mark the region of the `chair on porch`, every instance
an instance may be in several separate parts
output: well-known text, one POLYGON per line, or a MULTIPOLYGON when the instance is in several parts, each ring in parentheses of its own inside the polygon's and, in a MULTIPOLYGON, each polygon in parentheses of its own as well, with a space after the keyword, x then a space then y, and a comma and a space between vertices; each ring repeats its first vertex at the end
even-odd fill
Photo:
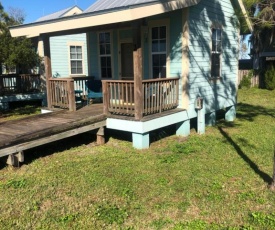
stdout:
POLYGON ((99 80, 90 79, 86 81, 87 97, 87 104, 92 103, 93 101, 93 99, 100 99, 102 101, 103 96, 102 89, 102 84, 100 80, 99 80))

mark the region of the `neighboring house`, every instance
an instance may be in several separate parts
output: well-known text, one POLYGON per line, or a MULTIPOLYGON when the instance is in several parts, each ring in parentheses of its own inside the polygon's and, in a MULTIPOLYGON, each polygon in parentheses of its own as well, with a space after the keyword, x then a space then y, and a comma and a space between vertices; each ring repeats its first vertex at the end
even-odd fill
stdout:
MULTIPOLYGON (((225 120, 232 121, 236 115, 239 45, 239 24, 234 9, 244 10, 241 0, 165 0, 161 1, 151 0, 129 0, 125 1, 113 0, 98 0, 80 15, 73 16, 41 23, 28 24, 11 28, 12 36, 21 36, 38 37, 42 35, 54 36, 56 34, 66 34, 80 32, 87 32, 88 74, 103 81, 105 111, 108 115, 107 122, 107 128, 125 131, 132 133, 134 148, 145 148, 149 147, 151 131, 170 125, 176 125, 178 135, 188 136, 190 132, 190 119, 197 119, 198 133, 204 133, 205 124, 214 124, 217 110, 226 110, 225 120), (149 92, 154 84, 160 86, 158 92, 162 93, 156 107, 161 106, 169 95, 173 77, 179 77, 176 94, 178 98, 177 109, 173 107, 167 109, 171 113, 164 113, 161 109, 156 116, 148 116, 151 112, 145 113, 145 107, 147 97, 156 95, 149 92), (111 90, 116 90, 121 82, 134 85, 134 96, 130 101, 122 86, 120 94, 124 94, 124 98, 112 94, 111 90), (128 113, 130 104, 134 109, 133 113, 128 113), (119 97, 120 101, 111 108, 113 101, 117 102, 119 97), (161 80, 166 78, 167 82, 163 85, 161 80), (124 112, 117 112, 123 106, 124 112), (125 115, 135 115, 132 119, 125 115), (146 79, 153 79, 150 81, 143 81, 146 79)), ((52 66, 57 65, 61 60, 52 59, 52 66)), ((46 61, 50 67, 49 53, 47 50, 46 61)), ((44 41, 48 44, 52 41, 43 36, 44 41)), ((51 73, 51 68, 46 68, 49 77, 51 73)))
MULTIPOLYGON (((50 48, 52 63, 52 73, 54 77, 63 77, 84 76, 88 76, 87 57, 87 50, 86 33, 79 33, 81 34, 66 35, 56 36, 50 37, 50 48)), ((70 16, 75 15, 81 14, 83 12, 78 6, 74 6, 54 13, 49 15, 44 16, 38 19, 35 23, 40 22, 46 22, 70 16)), ((38 51, 40 56, 44 57, 43 43, 42 39, 38 39, 38 51)))

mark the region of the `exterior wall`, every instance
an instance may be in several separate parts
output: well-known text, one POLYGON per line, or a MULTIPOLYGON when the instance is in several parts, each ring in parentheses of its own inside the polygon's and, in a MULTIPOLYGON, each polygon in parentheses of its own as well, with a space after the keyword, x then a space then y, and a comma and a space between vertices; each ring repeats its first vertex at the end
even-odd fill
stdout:
POLYGON ((202 0, 199 4, 190 8, 189 13, 189 56, 190 62, 189 85, 189 96, 190 100, 189 109, 189 114, 190 118, 198 116, 194 108, 195 99, 200 96, 204 98, 205 112, 207 113, 237 104, 236 103, 238 67, 238 49, 239 31, 237 27, 237 19, 233 17, 234 13, 230 0, 223 0, 219 1, 211 0, 202 0), (211 74, 210 70, 211 66, 211 27, 214 23, 219 24, 222 28, 222 46, 221 69, 221 78, 217 80, 211 80, 211 74))
MULTIPOLYGON (((236 104, 238 65, 239 30, 237 26, 237 18, 234 18, 234 10, 229 0, 201 0, 200 3, 192 7, 181 10, 177 10, 167 13, 151 17, 146 19, 147 25, 142 26, 141 32, 143 55, 143 78, 147 79, 151 77, 150 68, 150 26, 154 23, 167 23, 169 33, 168 37, 167 58, 167 77, 180 77, 179 102, 180 108, 188 108, 188 117, 191 118, 197 117, 197 112, 195 109, 195 101, 197 97, 204 97, 205 113, 210 113, 236 104), (221 77, 215 80, 211 78, 211 26, 218 24, 222 29, 221 77), (185 89, 183 76, 187 74, 188 78, 188 84, 187 89, 185 89), (187 50, 188 56, 184 59, 183 57, 184 53, 183 48, 187 43, 188 48, 187 50), (188 22, 188 28, 186 32, 184 29, 186 19, 188 22), (186 90, 188 91, 187 95, 183 95, 186 90), (183 40, 188 37, 188 42, 183 40), (185 62, 189 59, 189 64, 185 62), (188 33, 187 37, 184 33, 188 33)), ((121 28, 112 30, 112 57, 113 79, 119 79, 119 46, 121 41, 126 39, 131 39, 132 35, 131 28, 121 28)), ((90 33, 89 38, 90 56, 89 54, 90 74, 99 79, 98 33, 90 33)))
POLYGON ((57 77, 67 77, 72 76, 74 75, 70 75, 70 66, 69 61, 70 63, 69 54, 69 48, 70 44, 83 44, 83 65, 84 71, 83 75, 88 75, 88 70, 87 49, 86 34, 74 34, 76 35, 58 36, 54 37, 50 37, 51 60, 52 62, 52 74, 57 77))

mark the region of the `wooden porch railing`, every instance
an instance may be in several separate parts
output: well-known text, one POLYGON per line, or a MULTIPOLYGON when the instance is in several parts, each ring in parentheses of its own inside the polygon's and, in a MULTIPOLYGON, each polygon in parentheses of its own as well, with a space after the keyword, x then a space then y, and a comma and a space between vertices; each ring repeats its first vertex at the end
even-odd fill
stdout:
MULTIPOLYGON (((164 79, 160 79, 142 80, 142 100, 140 100, 142 104, 137 106, 139 106, 142 108, 142 112, 143 116, 151 114, 158 113, 178 107, 179 91, 179 78, 166 78, 164 79)), ((104 107, 104 112, 107 113, 117 114, 129 116, 134 116, 136 107, 134 97, 135 90, 139 90, 134 88, 134 81, 125 81, 107 80, 103 81, 104 107)))
POLYGON ((0 75, 0 95, 6 95, 24 93, 34 93, 41 92, 41 76, 37 74, 38 75, 30 74, 19 74, 21 75, 15 74, 9 74, 5 75, 0 75))
POLYGON ((74 84, 74 79, 72 78, 51 78, 50 80, 49 78, 48 88, 49 86, 48 92, 50 92, 50 95, 48 95, 48 107, 50 108, 57 107, 61 108, 68 109, 71 111, 75 111, 76 109, 75 97, 74 84))
POLYGON ((87 81, 92 80, 95 78, 92 76, 85 76, 83 77, 73 77, 74 83, 74 90, 79 90, 83 92, 83 93, 81 94, 86 95, 88 94, 87 89, 87 85, 86 87, 87 81))
POLYGON ((93 80, 95 78, 90 76, 86 76, 84 77, 62 78, 53 78, 49 79, 49 89, 48 91, 50 96, 48 98, 48 107, 50 108, 57 107, 65 109, 69 109, 71 111, 75 111, 76 109, 76 99, 82 100, 82 98, 78 98, 76 96, 77 93, 79 97, 84 97, 88 94, 86 85, 89 80, 93 80))

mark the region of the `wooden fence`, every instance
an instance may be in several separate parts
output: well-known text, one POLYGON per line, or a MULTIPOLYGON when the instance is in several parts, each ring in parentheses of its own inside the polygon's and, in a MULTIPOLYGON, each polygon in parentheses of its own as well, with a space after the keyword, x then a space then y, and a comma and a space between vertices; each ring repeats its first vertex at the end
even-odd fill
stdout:
MULTIPOLYGON (((252 70, 239 70, 238 75, 238 85, 239 85, 242 79, 249 74, 252 70)), ((251 80, 251 87, 254 87, 259 85, 259 75, 253 74, 251 80)))

